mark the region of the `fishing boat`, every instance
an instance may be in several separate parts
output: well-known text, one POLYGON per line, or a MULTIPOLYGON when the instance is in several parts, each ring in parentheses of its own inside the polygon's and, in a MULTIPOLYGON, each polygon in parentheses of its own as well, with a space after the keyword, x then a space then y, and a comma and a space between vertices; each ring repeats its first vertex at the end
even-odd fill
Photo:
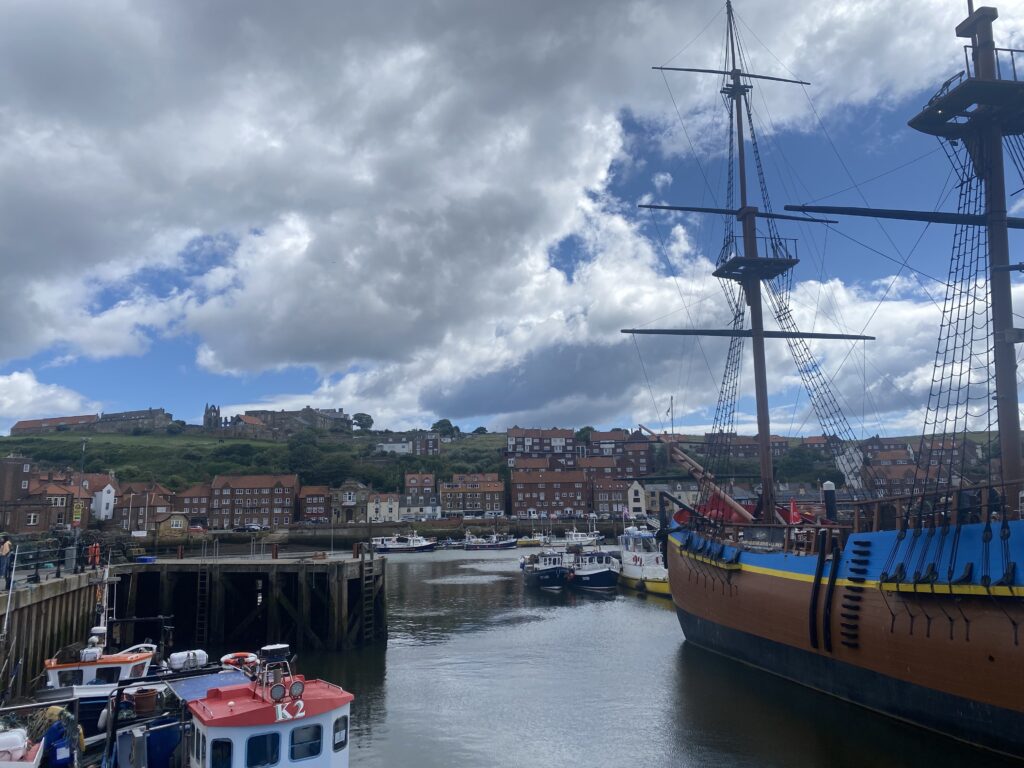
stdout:
POLYGON ((566 556, 572 560, 566 577, 566 584, 573 590, 595 592, 609 592, 617 589, 621 564, 611 553, 598 550, 584 550, 580 547, 570 547, 566 556))
MULTIPOLYGON (((309 680, 291 670, 288 645, 268 645, 261 649, 254 665, 219 672, 183 673, 164 680, 167 692, 163 702, 147 719, 110 720, 103 765, 116 766, 145 765, 149 768, 170 768, 179 764, 179 755, 193 768, 229 768, 236 765, 265 766, 313 765, 346 768, 349 762, 350 706, 354 696, 337 685, 321 680, 309 680)), ((123 685, 111 697, 110 710, 118 713, 131 711, 123 685)))
POLYGON ((565 532, 563 540, 551 543, 557 543, 567 547, 576 545, 583 546, 598 544, 603 541, 604 537, 602 533, 593 528, 588 531, 578 531, 575 527, 565 532))
POLYGON ((564 588, 570 568, 566 561, 566 553, 561 550, 544 550, 524 557, 520 559, 520 566, 523 571, 524 585, 528 588, 555 592, 560 591, 564 588))
POLYGON ((463 545, 464 550, 498 550, 513 549, 517 547, 517 541, 515 537, 508 535, 502 535, 494 533, 479 537, 467 532, 463 545))
POLYGON ((414 533, 407 535, 402 535, 382 537, 375 537, 371 539, 371 546, 374 552, 381 553, 397 553, 426 552, 433 551, 437 545, 436 539, 429 539, 414 533))
MULTIPOLYGON (((110 693, 119 683, 144 678, 150 675, 199 668, 208 663, 206 651, 198 649, 172 653, 165 660, 160 658, 172 630, 165 620, 173 617, 153 617, 152 621, 161 627, 160 645, 147 641, 117 651, 109 647, 108 628, 120 622, 111 612, 107 590, 102 590, 103 597, 97 626, 92 627, 85 643, 76 643, 58 650, 54 656, 44 661, 45 686, 35 692, 34 699, 39 702, 74 700, 77 724, 81 727, 87 746, 103 740, 100 719, 110 693)), ((103 585, 113 583, 107 566, 104 571, 103 585)), ((145 621, 136 617, 132 622, 145 621)))
MULTIPOLYGON (((971 480, 963 458, 914 467, 912 488, 897 497, 867 499, 873 467, 858 454, 805 339, 848 336, 799 333, 785 305, 784 278, 796 263, 795 255, 774 229, 787 215, 772 211, 764 191, 761 209, 747 199, 745 153, 753 152, 760 189, 766 189, 752 120, 750 90, 762 80, 794 81, 746 71, 731 4, 727 2, 727 60, 723 70, 683 70, 719 74, 732 125, 728 138, 741 193, 720 210, 731 222, 715 275, 730 286, 736 322, 719 336, 731 336, 725 386, 744 338, 752 339, 761 483, 758 504, 752 509, 736 502, 716 483, 713 467, 702 467, 672 444, 668 451, 700 480, 700 499, 694 510, 679 513, 665 541, 672 596, 686 641, 825 693, 989 750, 1024 759, 1024 675, 1019 624, 1024 612, 1024 584, 1018 564, 1024 557, 1021 454, 1015 345, 1024 335, 1013 327, 1009 271, 1008 227, 1021 228, 1023 221, 1007 217, 1003 150, 1005 142, 1019 171, 1024 117, 1024 85, 1011 63, 1023 53, 994 48, 994 7, 972 8, 955 33, 966 40, 964 70, 946 81, 909 126, 938 137, 953 165, 959 192, 958 212, 906 211, 786 205, 805 222, 821 222, 807 214, 859 215, 954 225, 954 243, 936 363, 921 447, 982 434, 989 475, 971 480), (838 507, 834 494, 826 494, 825 524, 815 526, 807 550, 795 550, 784 509, 776 504, 765 366, 765 339, 786 338, 825 434, 837 437, 831 450, 850 487, 866 504, 838 507), (781 331, 764 330, 761 292, 766 293, 781 331), (960 384, 970 386, 970 396, 956 396, 960 384), (763 545, 756 549, 745 544, 756 537, 763 545)), ((729 434, 727 397, 720 397, 715 429, 729 434)))
POLYGON ((620 583, 629 588, 642 592, 666 596, 670 595, 668 573, 660 546, 653 532, 630 526, 618 538, 620 549, 617 554, 621 564, 621 570, 619 576, 620 583))
POLYGON ((551 544, 551 537, 542 533, 532 532, 531 534, 522 536, 517 539, 517 547, 542 547, 551 544))

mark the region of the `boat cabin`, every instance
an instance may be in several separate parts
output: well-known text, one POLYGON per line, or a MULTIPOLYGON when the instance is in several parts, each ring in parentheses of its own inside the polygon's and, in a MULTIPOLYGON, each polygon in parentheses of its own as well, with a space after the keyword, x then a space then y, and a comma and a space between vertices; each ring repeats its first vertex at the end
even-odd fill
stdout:
POLYGON ((349 761, 349 733, 350 705, 354 697, 342 688, 322 680, 307 680, 301 675, 292 675, 287 659, 288 645, 276 645, 263 648, 254 679, 246 683, 212 688, 202 697, 189 702, 193 728, 188 749, 190 768, 263 768, 299 765, 338 768, 347 768, 349 761))
POLYGON ((48 687, 57 688, 81 685, 114 684, 121 680, 139 678, 147 675, 157 649, 156 644, 142 643, 113 654, 104 653, 106 627, 93 627, 87 645, 79 650, 65 649, 43 663, 48 687))

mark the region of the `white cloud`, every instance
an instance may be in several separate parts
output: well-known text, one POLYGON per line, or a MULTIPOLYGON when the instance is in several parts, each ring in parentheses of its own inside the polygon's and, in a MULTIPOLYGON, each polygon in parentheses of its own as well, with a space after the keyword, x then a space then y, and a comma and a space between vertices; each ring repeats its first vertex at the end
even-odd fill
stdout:
MULTIPOLYGON (((197 365, 230 376, 308 365, 321 374, 319 390, 277 397, 276 403, 337 405, 374 413, 378 425, 416 425, 453 412, 495 420, 629 420, 653 405, 631 343, 618 329, 663 319, 679 325, 724 327, 730 318, 709 266, 716 255, 688 218, 667 217, 665 252, 638 229, 632 206, 607 194, 614 173, 638 175, 659 193, 691 181, 644 166, 623 127, 625 113, 656 133, 667 151, 689 151, 661 79, 648 71, 708 18, 701 4, 633 2, 479 4, 473 2, 273 5, 67 3, 23 5, 0 29, 0 246, 7 273, 0 295, 0 357, 9 360, 51 349, 57 361, 142 354, 168 334, 195 336, 197 365), (238 240, 238 247, 196 271, 180 255, 192 237, 223 233, 238 240), (550 250, 572 235, 587 257, 570 272, 551 264, 550 250), (616 391, 599 381, 613 362, 616 391), (566 369, 583 385, 572 393, 566 369), (489 407, 484 385, 496 387, 489 407)), ((809 14, 801 3, 751 0, 740 9, 754 70, 808 77, 820 113, 844 121, 849 104, 888 103, 937 83, 957 66, 960 49, 951 31, 961 12, 947 4, 921 3, 902 8, 898 28, 882 1, 835 3, 809 14)), ((869 325, 887 338, 876 373, 919 403, 921 373, 932 350, 923 338, 933 309, 915 281, 901 278, 869 325), (888 339, 891 327, 912 330, 888 339)), ((716 341, 647 340, 655 402, 680 389, 694 413, 715 403, 710 385, 725 353, 716 341), (680 351, 694 359, 693 374, 681 374, 680 351)), ((699 145, 720 118, 714 79, 687 75, 669 82, 699 145)), ((766 85, 773 127, 804 128, 812 116, 802 90, 766 85)), ((866 288, 831 283, 834 304, 824 307, 844 329, 860 329, 873 296, 866 288)), ((717 61, 721 35, 708 33, 685 53, 696 66, 717 61)), ((1020 38, 1022 13, 1012 2, 999 22, 1000 45, 1020 38)), ((797 300, 816 307, 819 285, 798 288, 797 300)), ((845 373, 837 381, 851 401, 863 394, 845 373)), ((845 354, 821 347, 826 368, 845 354)), ((779 367, 774 380, 788 384, 794 375, 779 367)))
POLYGON ((39 381, 31 369, 0 376, 0 429, 6 432, 18 420, 50 416, 56 414, 76 415, 99 412, 99 404, 70 389, 58 385, 48 384, 39 381))

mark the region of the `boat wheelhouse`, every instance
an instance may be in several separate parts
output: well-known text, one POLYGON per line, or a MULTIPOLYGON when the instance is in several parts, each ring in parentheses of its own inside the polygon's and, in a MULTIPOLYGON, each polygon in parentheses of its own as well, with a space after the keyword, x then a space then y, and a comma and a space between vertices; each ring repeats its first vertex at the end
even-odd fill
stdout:
POLYGON ((571 554, 572 562, 569 572, 566 577, 568 586, 574 589, 586 591, 610 591, 616 589, 621 569, 619 561, 608 552, 596 551, 578 551, 571 554))
MULTIPOLYGON (((347 768, 349 761, 350 706, 355 696, 339 686, 319 679, 309 680, 291 670, 288 645, 269 645, 260 650, 256 664, 221 672, 185 673, 165 683, 172 702, 146 722, 113 729, 105 758, 105 766, 134 766, 133 755, 145 754, 147 768, 170 768, 176 764, 176 754, 183 754, 189 768, 255 768, 267 766, 315 765, 319 768, 347 768)), ((111 702, 112 711, 120 711, 124 692, 121 688, 111 702)))
POLYGON ((546 550, 525 556, 521 560, 525 587, 550 591, 560 591, 564 588, 569 570, 566 560, 566 553, 559 550, 546 550))
POLYGON ((254 680, 244 684, 213 688, 203 697, 189 702, 189 710, 194 720, 189 765, 193 768, 253 768, 257 766, 283 766, 312 763, 327 768, 345 768, 349 762, 349 732, 350 706, 354 696, 340 687, 322 680, 308 680, 290 670, 287 644, 263 647, 254 680))
POLYGON ((596 530, 584 531, 578 531, 574 528, 565 532, 564 539, 565 546, 580 545, 590 545, 600 543, 604 538, 603 534, 596 530))
POLYGON ((621 563, 620 581, 623 585, 641 592, 646 592, 666 596, 670 595, 668 571, 658 542, 653 531, 641 530, 632 526, 627 528, 623 534, 618 537, 620 548, 619 558, 621 563))

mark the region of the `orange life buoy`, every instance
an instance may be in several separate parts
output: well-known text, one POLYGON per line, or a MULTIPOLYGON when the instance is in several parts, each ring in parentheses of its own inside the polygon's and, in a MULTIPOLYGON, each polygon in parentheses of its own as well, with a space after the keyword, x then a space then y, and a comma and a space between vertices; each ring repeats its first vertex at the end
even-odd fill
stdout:
POLYGON ((239 668, 243 668, 257 664, 258 660, 257 656, 253 653, 249 652, 234 652, 223 655, 220 660, 221 665, 239 668))

